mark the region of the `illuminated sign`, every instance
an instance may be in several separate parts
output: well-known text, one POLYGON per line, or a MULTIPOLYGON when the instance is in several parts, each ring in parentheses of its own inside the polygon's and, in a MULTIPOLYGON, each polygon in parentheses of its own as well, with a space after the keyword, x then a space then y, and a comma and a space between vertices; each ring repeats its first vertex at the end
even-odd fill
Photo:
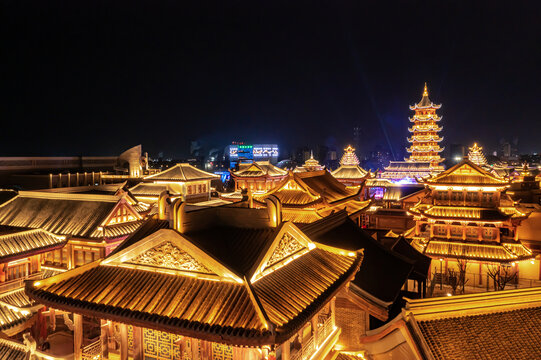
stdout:
POLYGON ((277 145, 254 145, 253 148, 253 154, 254 158, 263 158, 278 157, 279 153, 279 149, 277 145))

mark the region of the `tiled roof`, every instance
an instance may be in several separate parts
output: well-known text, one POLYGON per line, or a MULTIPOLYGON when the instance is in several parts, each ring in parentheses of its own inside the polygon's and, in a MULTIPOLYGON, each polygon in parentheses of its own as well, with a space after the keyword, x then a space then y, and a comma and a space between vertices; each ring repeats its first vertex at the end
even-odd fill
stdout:
POLYGON ((510 216, 502 212, 497 208, 466 207, 454 206, 433 206, 421 204, 408 210, 414 214, 421 214, 429 218, 440 219, 474 220, 491 221, 497 222, 504 221, 510 218, 510 216))
POLYGON ((189 164, 185 163, 180 163, 161 172, 153 175, 148 176, 143 179, 146 181, 179 181, 181 182, 188 181, 207 180, 219 178, 219 175, 212 174, 199 169, 189 164))
POLYGON ((267 248, 273 240, 278 230, 275 228, 265 228, 259 229, 218 226, 185 234, 189 239, 214 257, 221 260, 222 263, 241 276, 248 275, 263 250, 267 248))
POLYGON ((441 238, 434 238, 429 240, 427 245, 424 240, 416 238, 412 241, 412 245, 419 251, 427 255, 435 257, 447 256, 475 260, 493 262, 510 262, 534 258, 533 252, 519 242, 515 243, 499 243, 495 241, 469 241, 449 240, 441 238))
POLYGON ((422 162, 400 161, 391 161, 389 166, 385 167, 385 171, 399 171, 412 172, 419 171, 423 172, 425 171, 430 172, 432 166, 430 162, 422 162))
POLYGON ((120 200, 117 196, 96 195, 25 192, 20 192, 18 196, 0 206, 0 225, 23 228, 41 229, 55 234, 82 237, 89 237, 104 221, 120 200))
POLYGON ((169 228, 169 220, 159 220, 156 216, 152 216, 145 220, 141 226, 139 226, 137 230, 132 233, 121 243, 112 251, 111 255, 116 253, 130 246, 144 238, 152 234, 161 229, 169 228))
POLYGON ((37 254, 57 248, 63 247, 67 241, 66 236, 58 236, 46 231, 39 229, 33 230, 21 231, 0 236, 0 261, 13 261, 31 254, 37 254))
POLYGON ((344 179, 359 180, 369 176, 369 173, 358 165, 341 165, 339 168, 331 172, 332 176, 338 179, 344 179))
POLYGON ((478 315, 457 317, 418 322, 419 328, 435 359, 448 360, 469 359, 473 360, 510 359, 541 359, 540 341, 541 337, 541 307, 535 307, 510 311, 495 311, 494 313, 478 315))
POLYGON ((120 237, 131 234, 137 230, 146 220, 138 220, 136 221, 124 222, 111 225, 103 226, 102 229, 97 229, 89 236, 92 238, 99 238, 103 237, 110 238, 115 238, 120 237))
POLYGON ((14 291, 7 292, 0 295, 0 304, 10 306, 21 308, 29 308, 37 304, 27 296, 23 288, 19 289, 14 291))
POLYGON ((34 314, 30 311, 24 311, 17 310, 8 306, 0 305, 0 331, 6 331, 12 328, 22 324, 31 319, 34 314))
POLYGON ((0 339, 0 360, 28 360, 30 355, 23 344, 16 343, 13 341, 5 339, 0 339))
POLYGON ((281 177, 287 175, 288 173, 287 171, 279 168, 267 161, 259 161, 248 164, 241 164, 239 170, 230 172, 232 175, 238 177, 257 177, 264 176, 277 177, 281 177))
POLYGON ((180 184, 168 183, 170 184, 158 183, 140 183, 130 189, 130 192, 136 197, 145 197, 143 196, 151 197, 157 197, 164 191, 169 191, 171 195, 175 195, 182 194, 182 187, 180 184))
POLYGON ((282 219, 285 221, 290 221, 296 223, 310 223, 322 219, 322 215, 319 215, 317 211, 313 210, 293 209, 294 210, 288 209, 282 209, 282 219))
POLYGON ((288 338, 343 287, 357 272, 363 257, 359 251, 344 255, 336 251, 305 246, 289 261, 255 277, 255 270, 266 269, 258 265, 275 266, 267 256, 276 254, 277 241, 284 242, 284 237, 277 238, 276 232, 295 231, 293 225, 287 223, 276 229, 234 229, 221 227, 207 231, 199 231, 181 235, 174 230, 161 230, 128 246, 124 244, 107 258, 38 282, 28 282, 26 289, 30 297, 48 306, 141 326, 198 338, 241 345, 256 345, 281 343, 288 338), (157 251, 166 251, 163 257, 139 260, 143 256, 149 256, 157 251), (154 271, 155 266, 164 267, 163 271, 154 271), (238 277, 230 277, 229 272, 238 273, 238 277), (170 250, 158 250, 165 246, 170 250))
POLYGON ((291 206, 303 207, 310 206, 314 206, 323 202, 328 204, 341 201, 358 195, 360 191, 360 187, 348 187, 338 181, 326 170, 301 173, 289 173, 287 178, 273 189, 264 194, 254 196, 255 201, 264 202, 267 197, 271 195, 278 197, 284 207, 291 206))
POLYGON ((404 283, 413 269, 412 262, 386 248, 375 240, 348 218, 346 212, 342 211, 311 224, 298 225, 311 239, 322 244, 348 250, 357 250, 362 248, 364 252, 364 258, 363 263, 353 282, 363 290, 383 301, 391 302, 396 299, 404 283))
POLYGON ((490 172, 468 160, 464 159, 463 161, 448 169, 431 178, 426 179, 426 183, 431 184, 448 184, 471 185, 487 185, 504 186, 510 183, 508 181, 495 175, 490 172))

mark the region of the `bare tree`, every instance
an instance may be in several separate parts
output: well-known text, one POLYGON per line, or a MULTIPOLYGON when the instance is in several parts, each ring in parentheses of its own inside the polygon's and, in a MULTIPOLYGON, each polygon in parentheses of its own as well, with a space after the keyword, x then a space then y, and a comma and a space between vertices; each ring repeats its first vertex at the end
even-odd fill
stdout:
POLYGON ((487 271, 487 275, 492 279, 495 291, 498 290, 504 290, 506 285, 517 280, 518 275, 515 267, 509 266, 495 265, 487 264, 486 267, 487 271))
POLYGON ((452 275, 456 275, 457 280, 456 288, 455 288, 453 288, 453 293, 455 292, 457 287, 461 289, 461 293, 465 293, 465 286, 468 281, 466 278, 468 264, 468 260, 465 257, 465 251, 463 250, 462 254, 460 254, 453 252, 452 256, 457 264, 457 273, 452 275))

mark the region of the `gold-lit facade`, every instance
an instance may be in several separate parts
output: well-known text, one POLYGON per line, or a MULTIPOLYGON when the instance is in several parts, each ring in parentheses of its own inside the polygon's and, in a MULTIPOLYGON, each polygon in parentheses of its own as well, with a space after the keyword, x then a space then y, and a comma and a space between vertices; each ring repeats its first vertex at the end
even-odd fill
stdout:
POLYGON ((468 160, 462 162, 434 177, 423 180, 430 193, 409 211, 416 219, 416 226, 408 235, 413 238, 412 245, 419 251, 436 259, 463 259, 491 263, 510 264, 516 261, 534 259, 533 253, 520 242, 517 229, 521 221, 527 218, 528 214, 525 210, 521 210, 505 192, 510 185, 509 181, 498 177, 468 160))

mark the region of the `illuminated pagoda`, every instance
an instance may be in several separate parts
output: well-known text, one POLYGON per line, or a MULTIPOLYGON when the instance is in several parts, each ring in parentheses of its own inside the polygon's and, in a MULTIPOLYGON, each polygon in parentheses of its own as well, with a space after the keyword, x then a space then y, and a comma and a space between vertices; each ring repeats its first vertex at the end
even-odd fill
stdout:
POLYGON ((484 154, 483 155, 482 147, 478 146, 476 142, 472 147, 469 147, 468 159, 475 164, 479 166, 485 166, 487 165, 487 161, 484 154))
POLYGON ((306 172, 323 170, 324 166, 320 165, 318 161, 319 160, 314 159, 313 155, 313 151, 311 151, 310 158, 306 160, 304 164, 302 166, 298 166, 292 171, 297 172, 306 172))
POLYGON ((182 359, 258 359, 330 359, 341 332, 336 323, 335 301, 337 294, 345 289, 354 278, 363 260, 363 250, 346 251, 333 245, 317 243, 292 222, 282 221, 279 207, 270 202, 266 209, 219 207, 187 212, 185 203, 178 199, 171 202, 167 195, 162 195, 158 203, 160 220, 169 220, 171 228, 158 230, 142 238, 127 240, 105 259, 43 280, 25 283, 27 294, 33 299, 57 311, 73 313, 74 359, 121 358, 173 360, 182 359), (101 337, 89 339, 96 331, 101 337), (113 338, 120 346, 113 346, 113 338))
POLYGON ((309 223, 320 219, 336 211, 345 209, 351 218, 358 222, 362 213, 370 204, 370 200, 361 200, 362 186, 349 187, 338 181, 326 170, 297 173, 290 172, 284 180, 274 188, 263 194, 257 194, 253 196, 254 207, 265 207, 268 199, 275 196, 280 202, 284 219, 298 223, 309 223))
MULTIPOLYGON (((532 251, 523 245, 518 236, 518 226, 529 214, 520 210, 506 192, 510 185, 509 181, 492 174, 488 171, 464 158, 462 162, 435 176, 423 180, 430 193, 409 211, 416 221, 416 226, 405 236, 413 238, 412 245, 419 251, 433 258, 454 264, 459 258, 473 263, 513 265, 520 261, 534 259, 532 251)), ((522 266, 530 266, 530 261, 518 263, 522 266)), ((480 265, 479 272, 483 271, 480 265)))
POLYGON ((230 170, 231 176, 235 183, 235 190, 238 191, 245 189, 249 189, 253 192, 262 192, 267 191, 274 187, 288 175, 288 171, 279 168, 268 161, 255 161, 251 163, 245 163, 239 164, 239 170, 230 170))
POLYGON ((427 86, 425 82, 423 94, 420 102, 410 107, 415 113, 413 117, 409 118, 410 122, 414 124, 408 129, 413 135, 407 139, 412 145, 407 148, 407 152, 411 154, 405 161, 391 161, 389 166, 386 168, 381 177, 393 180, 399 180, 407 178, 412 179, 429 176, 431 173, 444 171, 444 167, 440 164, 445 160, 439 155, 444 149, 438 144, 444 139, 438 135, 442 128, 439 124, 441 117, 436 114, 436 110, 440 109, 442 105, 436 105, 429 99, 427 86))
POLYGON ((183 196, 186 201, 191 203, 198 202, 202 202, 210 200, 211 186, 211 181, 221 178, 220 176, 199 169, 187 163, 180 163, 158 173, 144 177, 142 182, 129 189, 130 193, 139 200, 151 203, 155 203, 162 192, 166 190, 172 195, 183 196))
POLYGON ((340 167, 330 173, 338 180, 348 186, 355 186, 360 185, 367 179, 371 177, 371 173, 359 166, 360 162, 356 154, 355 153, 355 149, 349 145, 344 149, 344 153, 340 161, 340 167))

